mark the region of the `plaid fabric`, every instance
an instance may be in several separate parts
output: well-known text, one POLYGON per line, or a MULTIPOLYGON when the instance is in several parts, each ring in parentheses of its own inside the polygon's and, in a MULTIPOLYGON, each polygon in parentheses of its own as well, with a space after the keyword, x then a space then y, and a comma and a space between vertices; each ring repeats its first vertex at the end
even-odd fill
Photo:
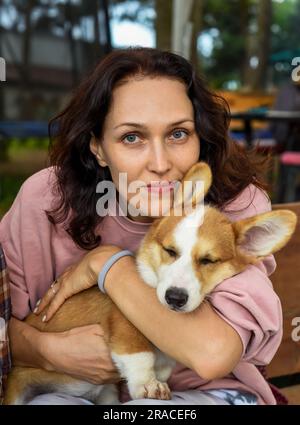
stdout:
POLYGON ((3 401, 3 395, 8 373, 11 366, 11 361, 7 329, 9 320, 11 315, 11 304, 9 290, 9 286, 8 273, 4 256, 4 254, 0 243, 0 405, 3 401))

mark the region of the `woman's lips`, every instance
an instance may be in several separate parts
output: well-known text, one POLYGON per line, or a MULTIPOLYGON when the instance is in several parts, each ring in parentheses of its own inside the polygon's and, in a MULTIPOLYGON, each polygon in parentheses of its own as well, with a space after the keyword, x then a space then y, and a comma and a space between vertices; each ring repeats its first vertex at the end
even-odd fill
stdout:
POLYGON ((149 193, 150 192, 159 192, 157 193, 163 192, 167 192, 173 190, 175 186, 175 183, 173 182, 169 183, 166 183, 158 185, 157 184, 151 185, 147 185, 146 187, 149 193))

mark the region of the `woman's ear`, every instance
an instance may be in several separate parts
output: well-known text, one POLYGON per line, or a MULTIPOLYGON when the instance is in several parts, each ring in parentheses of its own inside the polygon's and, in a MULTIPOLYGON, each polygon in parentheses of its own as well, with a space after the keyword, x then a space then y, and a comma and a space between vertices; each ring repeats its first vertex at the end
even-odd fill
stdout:
POLYGON ((108 165, 104 159, 104 154, 102 148, 100 144, 97 140, 94 134, 91 131, 90 148, 91 152, 95 155, 96 159, 100 166, 105 167, 108 165))

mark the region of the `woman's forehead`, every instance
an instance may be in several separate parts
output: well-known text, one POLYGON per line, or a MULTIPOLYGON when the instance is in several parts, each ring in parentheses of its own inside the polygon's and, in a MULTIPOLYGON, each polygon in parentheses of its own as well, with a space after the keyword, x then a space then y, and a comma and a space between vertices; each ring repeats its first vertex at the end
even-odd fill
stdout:
POLYGON ((122 95, 130 94, 133 91, 138 94, 139 93, 148 92, 152 94, 161 94, 161 91, 153 91, 154 88, 158 88, 179 94, 186 94, 186 87, 184 83, 179 80, 161 77, 153 78, 146 77, 137 80, 135 79, 129 79, 118 85, 113 89, 113 97, 119 97, 122 95))
POLYGON ((137 117, 139 122, 142 122, 159 112, 160 116, 164 111, 167 116, 164 120, 167 119, 167 123, 181 119, 184 117, 193 118, 193 107, 191 102, 186 93, 184 85, 177 80, 177 86, 174 81, 170 80, 173 84, 168 84, 168 79, 166 84, 161 80, 158 85, 151 84, 155 80, 150 80, 143 84, 144 81, 133 82, 133 85, 128 84, 117 88, 113 93, 110 109, 108 115, 112 125, 116 126, 124 122, 137 122, 137 117))

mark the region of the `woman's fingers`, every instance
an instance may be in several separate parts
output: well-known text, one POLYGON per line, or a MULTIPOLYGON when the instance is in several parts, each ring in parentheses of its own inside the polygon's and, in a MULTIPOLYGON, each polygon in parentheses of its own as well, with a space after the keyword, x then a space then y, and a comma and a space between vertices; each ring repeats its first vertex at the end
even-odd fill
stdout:
MULTIPOLYGON (((67 277, 73 268, 73 266, 69 266, 60 277, 53 282, 48 290, 42 299, 38 301, 33 312, 38 315, 42 312, 48 307, 48 311, 47 312, 45 321, 49 320, 54 314, 61 305, 71 294, 67 294, 65 288, 67 287, 64 283, 65 278, 67 277), (50 305, 51 303, 51 309, 49 312, 50 305)), ((42 317, 43 319, 45 315, 45 311, 42 317)))
POLYGON ((42 311, 47 307, 56 294, 57 294, 59 285, 58 280, 55 280, 51 285, 50 287, 42 299, 38 301, 33 312, 38 315, 42 311))
POLYGON ((68 297, 67 297, 63 288, 61 288, 50 302, 48 305, 47 309, 43 312, 42 321, 45 322, 49 321, 65 301, 68 297))
POLYGON ((59 276, 59 279, 54 282, 43 297, 34 308, 33 312, 38 315, 42 312, 42 321, 48 321, 63 303, 67 299, 71 296, 79 292, 89 288, 95 285, 97 281, 97 274, 101 269, 101 265, 106 259, 110 257, 112 253, 118 252, 119 248, 115 246, 103 246, 99 252, 99 247, 87 254, 78 262, 71 265, 65 269, 64 273, 59 276))

